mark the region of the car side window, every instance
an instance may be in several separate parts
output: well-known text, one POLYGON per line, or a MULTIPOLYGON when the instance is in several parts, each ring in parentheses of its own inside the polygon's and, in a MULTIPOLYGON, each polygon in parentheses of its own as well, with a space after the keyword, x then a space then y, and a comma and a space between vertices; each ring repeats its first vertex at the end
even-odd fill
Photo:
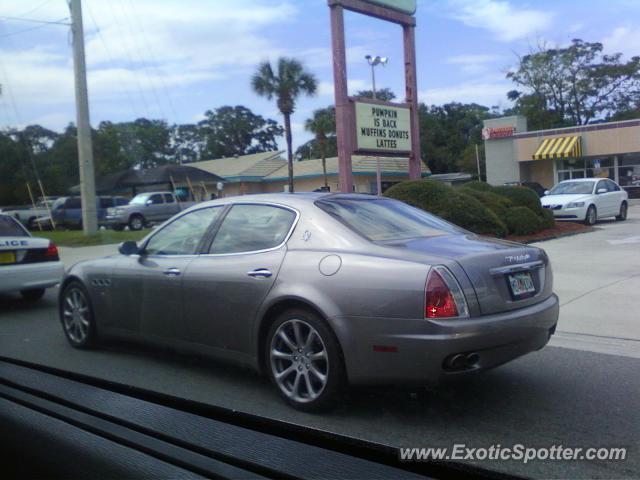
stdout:
POLYGON ((144 248, 144 253, 150 255, 191 255, 197 253, 196 250, 209 226, 216 220, 222 210, 222 207, 211 207, 197 210, 188 213, 176 219, 164 227, 151 237, 144 248))
POLYGON ((597 184, 595 192, 597 195, 598 191, 598 190, 603 189, 603 188, 608 191, 607 185, 605 181, 603 180, 602 180, 597 183, 597 184))
POLYGON ((295 213, 288 209, 270 205, 240 204, 233 206, 223 221, 212 243, 209 253, 218 254, 239 253, 263 250, 276 247, 284 241, 295 219, 295 213))
POLYGON ((163 202, 162 195, 160 194, 154 194, 149 197, 149 200, 152 205, 162 204, 163 202))
POLYGON ((175 203, 174 198, 175 197, 171 194, 164 194, 164 199, 165 203, 175 203))
POLYGON ((616 183, 610 180, 608 180, 606 181, 607 187, 609 192, 615 192, 620 190, 620 189, 616 183))
POLYGON ((78 197, 68 198, 65 204, 65 208, 68 209, 80 209, 81 207, 81 199, 78 197))

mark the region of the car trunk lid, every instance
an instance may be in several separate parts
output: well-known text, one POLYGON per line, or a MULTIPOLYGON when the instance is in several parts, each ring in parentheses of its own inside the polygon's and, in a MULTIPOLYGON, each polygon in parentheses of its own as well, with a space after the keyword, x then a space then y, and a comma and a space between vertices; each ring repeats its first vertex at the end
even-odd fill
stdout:
POLYGON ((552 279, 547 257, 544 251, 538 248, 507 241, 468 234, 425 237, 389 242, 385 242, 386 246, 404 249, 455 262, 463 269, 475 291, 481 314, 492 314, 517 309, 542 301, 552 294, 552 279))

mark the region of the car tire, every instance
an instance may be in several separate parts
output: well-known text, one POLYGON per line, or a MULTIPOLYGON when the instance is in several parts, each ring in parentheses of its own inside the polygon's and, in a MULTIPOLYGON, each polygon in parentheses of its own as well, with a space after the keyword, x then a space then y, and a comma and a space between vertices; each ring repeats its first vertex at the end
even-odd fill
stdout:
POLYGON ((94 313, 90 298, 87 290, 80 281, 74 280, 65 285, 60 296, 59 309, 59 314, 65 336, 71 345, 76 348, 90 348, 95 346, 97 342, 97 332, 94 313))
POLYGON ((31 302, 40 300, 44 295, 45 293, 45 289, 43 288, 40 288, 36 289, 31 289, 23 290, 20 292, 22 297, 27 301, 31 302))
POLYGON ((295 409, 309 412, 324 410, 334 406, 343 388, 346 379, 343 357, 336 336, 321 318, 312 311, 304 309, 290 309, 280 314, 270 327, 265 340, 264 363, 270 379, 284 400, 295 409))
POLYGON ((628 205, 626 201, 624 201, 621 203, 619 215, 615 217, 617 221, 624 221, 627 219, 628 209, 628 205))
POLYGON ((588 226, 592 226, 596 224, 597 218, 597 210, 595 206, 594 205, 590 205, 587 210, 584 221, 584 224, 588 226))
POLYGON ((143 216, 138 214, 136 214, 131 216, 129 220, 128 225, 131 231, 138 231, 144 228, 145 224, 145 220, 143 216))

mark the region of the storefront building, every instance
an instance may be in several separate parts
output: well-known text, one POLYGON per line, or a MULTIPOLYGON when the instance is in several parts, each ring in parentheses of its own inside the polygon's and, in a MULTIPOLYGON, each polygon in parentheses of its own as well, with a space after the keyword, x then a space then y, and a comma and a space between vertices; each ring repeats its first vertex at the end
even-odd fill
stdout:
POLYGON ((518 115, 487 120, 484 123, 483 136, 485 143, 486 167, 487 182, 498 185, 510 182, 536 182, 549 189, 558 182, 567 179, 592 177, 609 178, 617 182, 633 197, 640 197, 640 119, 537 131, 528 131, 526 118, 518 115))

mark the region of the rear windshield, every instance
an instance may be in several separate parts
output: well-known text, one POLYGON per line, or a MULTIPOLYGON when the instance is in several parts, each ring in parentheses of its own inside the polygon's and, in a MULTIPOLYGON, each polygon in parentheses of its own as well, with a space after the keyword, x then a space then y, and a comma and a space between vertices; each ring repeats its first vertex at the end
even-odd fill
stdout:
POLYGON ((429 236, 434 236, 461 232, 458 228, 430 214, 401 202, 389 199, 363 197, 362 199, 350 198, 330 198, 316 201, 317 206, 337 219, 357 233, 372 241, 388 241, 429 236))
POLYGON ((27 237, 28 235, 26 231, 15 221, 9 217, 0 215, 0 237, 4 236, 21 237, 27 237))

